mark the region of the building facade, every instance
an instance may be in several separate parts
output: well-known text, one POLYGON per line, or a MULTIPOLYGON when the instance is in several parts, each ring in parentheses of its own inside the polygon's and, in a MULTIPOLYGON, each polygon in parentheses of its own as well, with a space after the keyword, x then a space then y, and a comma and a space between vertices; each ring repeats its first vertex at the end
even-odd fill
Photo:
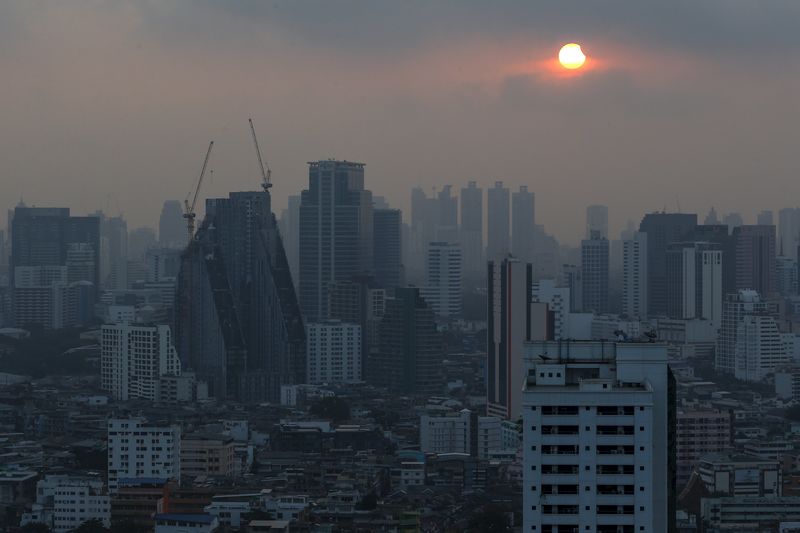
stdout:
POLYGON ((142 418, 113 418, 108 420, 108 485, 110 493, 115 493, 119 487, 120 480, 166 478, 180 481, 181 429, 177 426, 158 426, 150 425, 142 418))
POLYGON ((307 383, 312 384, 339 384, 360 381, 362 377, 362 351, 361 326, 357 324, 342 322, 338 320, 319 321, 306 324, 307 340, 307 383))
POLYGON ((437 317, 444 318, 457 318, 461 316, 462 310, 462 253, 460 245, 456 243, 440 242, 431 242, 428 247, 427 264, 427 284, 422 293, 424 298, 430 305, 437 317))

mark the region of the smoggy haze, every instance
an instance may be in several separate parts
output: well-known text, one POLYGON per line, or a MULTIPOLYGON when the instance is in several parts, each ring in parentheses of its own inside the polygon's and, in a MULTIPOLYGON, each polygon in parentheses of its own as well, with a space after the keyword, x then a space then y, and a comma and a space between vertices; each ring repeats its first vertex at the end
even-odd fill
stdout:
POLYGON ((535 2, 267 2, 153 1, 131 2, 6 0, 0 4, 0 61, 2 109, 0 124, 0 208, 12 207, 22 196, 29 205, 67 205, 78 211, 123 212, 130 226, 155 225, 164 198, 182 199, 194 184, 209 139, 217 141, 204 197, 257 187, 260 178, 246 119, 252 115, 273 173, 276 206, 307 184, 306 161, 330 157, 366 162, 368 188, 407 209, 411 185, 461 185, 474 178, 485 186, 500 178, 513 188, 526 183, 537 195, 537 219, 560 238, 574 240, 582 234, 585 205, 602 202, 610 207, 612 234, 629 219, 660 208, 705 212, 712 202, 719 212, 740 211, 749 222, 760 209, 774 209, 798 203, 800 60, 800 2, 675 1, 655 6, 629 2, 535 2), (561 43, 579 41, 592 62, 583 75, 565 77, 549 68, 561 43))

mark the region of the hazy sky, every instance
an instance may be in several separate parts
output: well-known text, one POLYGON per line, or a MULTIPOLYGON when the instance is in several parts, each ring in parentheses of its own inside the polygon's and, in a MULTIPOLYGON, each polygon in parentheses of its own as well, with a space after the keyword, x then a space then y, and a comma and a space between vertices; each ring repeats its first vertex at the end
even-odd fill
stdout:
POLYGON ((573 242, 582 232, 587 203, 609 204, 614 235, 629 217, 638 222, 644 212, 662 209, 705 212, 712 203, 720 213, 739 210, 749 222, 760 209, 799 204, 800 134, 800 1, 719 0, 654 2, 564 1, 365 1, 108 0, 3 0, 0 4, 0 197, 9 208, 22 196, 28 205, 67 205, 80 214, 100 208, 111 214, 123 213, 131 227, 155 224, 164 198, 183 199, 194 185, 209 139, 216 141, 204 197, 257 187, 260 178, 246 118, 252 115, 274 178, 273 196, 278 210, 307 184, 306 161, 331 157, 365 162, 368 187, 406 209, 411 186, 461 185, 474 179, 487 186, 500 179, 515 188, 524 183, 537 194, 537 219, 560 238, 573 242), (581 75, 566 76, 552 65, 561 43, 579 41, 590 59, 581 75))

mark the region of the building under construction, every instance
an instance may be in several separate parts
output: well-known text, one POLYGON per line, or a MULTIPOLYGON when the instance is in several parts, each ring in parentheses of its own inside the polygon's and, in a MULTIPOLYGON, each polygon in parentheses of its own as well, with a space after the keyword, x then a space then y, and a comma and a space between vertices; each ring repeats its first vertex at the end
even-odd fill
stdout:
POLYGON ((196 371, 198 378, 208 382, 210 394, 217 398, 246 402, 279 401, 281 385, 303 383, 305 379, 305 332, 285 252, 272 211, 269 191, 266 186, 263 191, 231 193, 228 198, 207 199, 205 218, 182 256, 177 286, 175 318, 175 338, 184 369, 196 371))

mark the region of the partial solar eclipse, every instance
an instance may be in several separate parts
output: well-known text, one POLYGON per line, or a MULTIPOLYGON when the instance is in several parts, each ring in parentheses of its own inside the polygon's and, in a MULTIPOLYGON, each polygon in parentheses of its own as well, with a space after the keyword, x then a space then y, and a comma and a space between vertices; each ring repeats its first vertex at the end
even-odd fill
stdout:
POLYGON ((580 45, 575 43, 570 43, 564 45, 560 50, 558 56, 559 61, 562 66, 567 69, 572 70, 578 69, 582 67, 586 61, 586 57, 582 51, 580 45))

